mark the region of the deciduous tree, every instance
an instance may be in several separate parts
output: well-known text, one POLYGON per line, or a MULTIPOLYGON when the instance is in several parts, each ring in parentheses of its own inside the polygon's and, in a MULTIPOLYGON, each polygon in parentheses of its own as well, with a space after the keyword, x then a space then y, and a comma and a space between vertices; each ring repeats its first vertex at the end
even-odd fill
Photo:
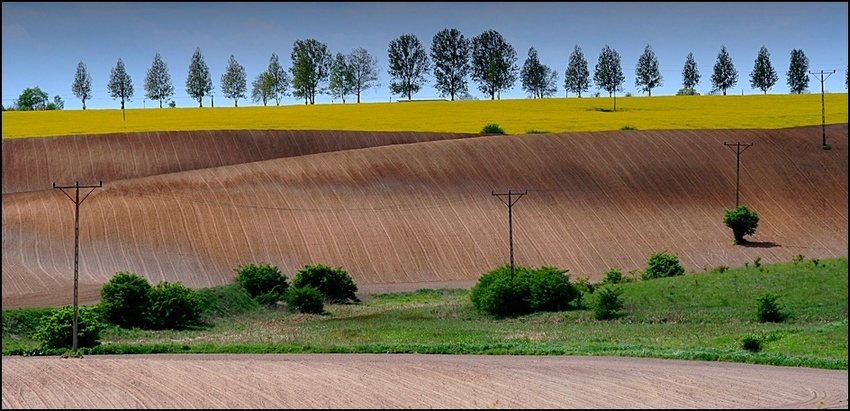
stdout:
POLYGON ((500 92, 513 88, 520 68, 516 65, 517 57, 514 48, 505 40, 501 34, 494 30, 487 30, 472 39, 471 61, 472 75, 472 80, 479 84, 479 90, 490 96, 492 101, 498 95, 500 99, 500 92))
POLYGON ((247 86, 247 79, 245 70, 243 66, 239 64, 233 55, 230 55, 225 71, 222 75, 220 83, 223 95, 234 100, 234 106, 238 108, 238 98, 246 98, 247 86))
POLYGON ((682 73, 682 83, 684 88, 688 90, 694 90, 697 85, 699 84, 701 75, 700 74, 692 53, 689 53, 686 60, 682 73))
MULTIPOLYGON (((282 98, 282 97, 288 95, 288 89, 290 85, 290 78, 288 74, 279 63, 279 58, 276 53, 272 53, 267 70, 268 77, 263 81, 270 81, 271 89, 270 97, 274 99, 278 107, 282 98)), ((265 100, 263 105, 266 105, 265 100)))
POLYGON ((134 90, 131 78, 126 71, 123 61, 119 58, 115 67, 112 68, 109 82, 107 86, 111 97, 114 99, 120 98, 122 114, 125 109, 125 101, 129 101, 134 94, 134 90))
POLYGON ((203 97, 210 94, 213 90, 213 86, 208 67, 203 58, 200 48, 196 48, 193 54, 189 67, 188 76, 186 82, 186 90, 188 95, 199 102, 199 107, 203 107, 203 97))
POLYGON ((602 89, 608 92, 610 96, 614 95, 614 109, 616 112, 616 91, 621 91, 625 77, 622 72, 620 55, 606 44, 599 55, 598 61, 595 67, 594 80, 597 88, 602 89))
POLYGON ((37 86, 33 88, 28 88, 24 90, 14 104, 17 110, 28 111, 46 108, 49 95, 37 86))
POLYGON ((459 30, 454 28, 450 29, 446 28, 438 32, 433 38, 430 53, 433 64, 433 74, 435 78, 435 88, 444 96, 449 96, 452 102, 457 96, 468 92, 467 78, 470 68, 469 58, 470 50, 470 41, 463 36, 459 30))
POLYGON ((412 95, 418 92, 427 81, 424 75, 430 71, 430 61, 424 47, 415 34, 403 34, 389 43, 388 52, 388 73, 391 77, 390 88, 391 93, 406 96, 408 100, 412 100, 412 95))
POLYGON ((354 81, 354 92, 357 98, 357 103, 361 103, 361 93, 369 89, 378 86, 379 74, 378 63, 377 58, 369 54, 367 50, 363 48, 354 48, 347 56, 347 64, 352 70, 354 81))
POLYGON ((174 90, 173 84, 166 65, 161 58, 160 54, 156 52, 151 66, 146 73, 145 83, 144 87, 146 91, 146 97, 150 99, 159 101, 159 107, 162 108, 164 101, 169 99, 173 96, 174 90))
POLYGON ((92 88, 91 84, 92 80, 85 64, 81 60, 78 64, 73 83, 72 84, 72 92, 77 98, 81 99, 82 105, 82 109, 86 110, 86 100, 91 99, 92 97, 92 88))
POLYGON ((256 79, 252 83, 252 101, 257 102, 262 102, 263 106, 267 106, 268 101, 274 98, 274 80, 267 70, 258 75, 256 79))
POLYGON ((802 50, 796 49, 791 50, 789 69, 787 73, 787 84, 791 93, 801 94, 803 92, 809 87, 809 77, 808 73, 809 67, 809 60, 802 50))
POLYGON ((738 78, 738 73, 724 44, 718 53, 711 80, 714 90, 720 90, 724 96, 725 96, 728 89, 732 88, 737 84, 738 78))
POLYGON ((535 48, 531 47, 528 52, 528 56, 521 70, 520 76, 523 88, 527 93, 534 98, 542 98, 546 96, 552 96, 557 90, 556 84, 557 80, 557 73, 550 68, 539 61, 538 54, 535 48))
POLYGON ((647 45, 643 53, 639 58, 636 66, 635 79, 635 86, 642 91, 647 92, 651 97, 651 89, 663 86, 663 77, 660 71, 657 57, 652 50, 650 45, 647 45))
POLYGON ((322 92, 329 78, 332 57, 326 44, 313 39, 299 40, 294 41, 293 50, 291 54, 292 65, 290 69, 292 80, 293 96, 297 98, 304 98, 305 104, 315 104, 315 97, 318 92, 322 92))
POLYGON ((564 74, 565 78, 564 86, 566 91, 576 93, 580 98, 582 92, 588 91, 590 84, 590 74, 588 68, 587 62, 580 47, 576 44, 569 57, 569 62, 564 74))
POLYGON ((762 45, 755 60, 754 67, 750 75, 750 84, 752 88, 758 88, 766 95, 766 91, 774 86, 778 80, 778 76, 770 61, 770 55, 766 47, 762 45))
POLYGON ((346 56, 341 53, 337 53, 333 59, 331 66, 329 80, 329 91, 331 96, 340 99, 344 105, 346 97, 354 92, 354 74, 349 66, 346 56))

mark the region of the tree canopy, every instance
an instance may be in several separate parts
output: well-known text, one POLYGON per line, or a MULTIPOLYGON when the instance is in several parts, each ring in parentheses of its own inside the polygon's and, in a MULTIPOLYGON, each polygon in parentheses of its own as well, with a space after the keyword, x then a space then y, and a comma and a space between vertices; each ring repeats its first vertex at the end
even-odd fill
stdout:
POLYGON ((471 61, 472 75, 472 80, 479 84, 479 90, 489 96, 493 101, 503 91, 513 88, 520 68, 516 65, 517 57, 514 48, 505 40, 501 34, 494 30, 487 30, 472 39, 471 61))
POLYGON ((755 60, 754 67, 750 75, 750 81, 751 87, 760 89, 764 94, 778 82, 778 76, 770 61, 770 55, 766 47, 762 45, 755 60))
POLYGON ((367 50, 363 48, 355 48, 346 56, 348 65, 352 71, 354 83, 354 92, 357 98, 357 103, 361 103, 361 94, 366 90, 378 86, 379 74, 377 58, 369 54, 367 50))
POLYGON ((599 56, 598 61, 595 67, 594 80, 597 88, 602 89, 608 92, 610 96, 617 91, 621 91, 623 82, 626 81, 622 71, 620 54, 605 44, 599 56))
POLYGON ((557 72, 553 70, 539 61, 538 54, 535 48, 531 47, 528 52, 528 56, 520 73, 521 81, 524 90, 533 98, 541 98, 554 95, 557 91, 557 72))
POLYGON ((737 84, 738 78, 738 73, 724 44, 721 48, 717 56, 711 80, 713 86, 715 90, 720 90, 724 96, 725 96, 728 89, 732 88, 737 84))
POLYGON ((239 64, 233 55, 230 55, 225 71, 222 75, 220 83, 223 95, 234 100, 234 107, 238 107, 238 99, 242 98, 246 98, 247 86, 247 78, 245 70, 243 66, 239 64))
POLYGON ((27 111, 42 109, 45 109, 48 102, 48 93, 44 92, 38 86, 31 88, 26 88, 15 102, 16 110, 27 111))
POLYGON ((159 108, 162 108, 163 101, 168 99, 173 96, 174 90, 173 84, 166 65, 161 58, 160 54, 156 52, 151 67, 147 70, 144 87, 146 91, 146 97, 150 99, 159 101, 159 108))
POLYGON ((186 82, 186 90, 188 95, 199 102, 199 107, 203 107, 203 97, 210 94, 213 90, 213 86, 208 66, 205 62, 202 54, 200 48, 196 48, 193 54, 189 67, 188 76, 186 82))
POLYGON ((693 56, 693 53, 689 53, 682 71, 682 83, 684 88, 688 90, 695 90, 695 87, 699 84, 701 75, 699 73, 697 65, 693 56))
POLYGON ((346 100, 346 96, 353 94, 355 88, 354 75, 353 71, 349 65, 346 56, 341 53, 337 53, 333 59, 330 72, 329 81, 329 90, 332 97, 340 99, 344 104, 346 100))
POLYGON ((808 88, 809 84, 809 77, 808 73, 809 67, 809 60, 802 50, 796 49, 791 50, 789 69, 787 73, 787 83, 791 93, 800 94, 808 88))
POLYGON ((293 96, 297 98, 304 98, 305 104, 315 104, 315 97, 317 93, 322 92, 329 78, 332 61, 332 57, 326 44, 313 39, 299 40, 294 41, 293 49, 291 53, 292 66, 290 68, 292 79, 293 96))
POLYGON ((81 60, 78 64, 73 83, 72 84, 72 91, 77 98, 81 99, 82 105, 82 109, 86 110, 86 100, 91 99, 92 97, 92 86, 91 84, 92 80, 85 64, 81 60))
POLYGON ((581 97, 581 93, 589 90, 590 84, 590 74, 588 68, 587 62, 580 47, 576 44, 569 57, 569 62, 564 74, 565 80, 564 85, 566 92, 572 92, 581 97))
POLYGON ((131 78, 127 72, 123 61, 119 58, 115 67, 112 68, 109 82, 107 86, 111 97, 114 99, 120 98, 122 112, 125 108, 125 101, 128 101, 134 94, 134 90, 131 78))
POLYGON ((444 96, 449 96, 451 101, 454 101, 456 96, 468 92, 467 76, 470 69, 469 57, 470 53, 470 41, 463 36, 459 30, 454 28, 450 29, 446 28, 438 32, 433 38, 430 53, 433 64, 433 74, 435 78, 435 88, 444 96))
POLYGON ((635 86, 642 91, 646 92, 651 96, 652 89, 663 86, 663 78, 659 68, 659 64, 657 58, 650 45, 647 45, 643 53, 639 58, 636 66, 635 79, 635 86))
POLYGON ((408 100, 412 100, 412 95, 418 92, 427 81, 425 76, 430 70, 430 61, 423 45, 415 34, 403 34, 389 43, 388 54, 388 72, 391 77, 391 81, 389 86, 391 93, 406 96, 408 100))

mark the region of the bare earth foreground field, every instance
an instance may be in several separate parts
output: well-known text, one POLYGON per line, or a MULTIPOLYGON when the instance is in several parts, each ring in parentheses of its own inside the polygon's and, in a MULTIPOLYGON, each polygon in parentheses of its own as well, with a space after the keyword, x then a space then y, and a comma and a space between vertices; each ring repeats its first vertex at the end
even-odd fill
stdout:
MULTIPOLYGON (((763 263, 787 262, 799 254, 809 258, 847 257, 848 251, 848 124, 827 126, 831 150, 822 150, 820 126, 775 130, 626 131, 510 136, 342 132, 254 131, 144 133, 2 140, 2 308, 71 305, 74 258, 74 203, 51 185, 102 184, 80 206, 80 304, 97 303, 100 287, 119 271, 135 272, 155 283, 163 280, 200 288, 232 282, 237 266, 252 263, 276 264, 290 279, 303 265, 319 263, 346 269, 362 292, 411 291, 421 288, 471 287, 480 275, 508 262, 508 208, 491 193, 528 192, 513 207, 515 263, 527 266, 554 265, 598 283, 607 269, 641 270, 652 253, 665 250, 677 254, 689 273, 719 266, 739 267, 760 257, 763 263), (740 201, 760 214, 759 228, 748 246, 733 246, 731 231, 721 223, 724 210, 735 208, 736 154, 725 143, 753 143, 741 156, 740 201)), ((848 408, 848 372, 740 364, 620 358, 404 355, 196 355, 88 356, 80 360, 51 357, 4 357, 2 361, 2 408, 839 408, 848 408)))
POLYGON ((62 359, 55 357, 16 357, 3 359, 2 408, 393 408, 824 408, 848 408, 848 371, 709 362, 610 357, 462 356, 407 354, 339 354, 273 355, 163 355, 91 356, 80 359, 62 359))

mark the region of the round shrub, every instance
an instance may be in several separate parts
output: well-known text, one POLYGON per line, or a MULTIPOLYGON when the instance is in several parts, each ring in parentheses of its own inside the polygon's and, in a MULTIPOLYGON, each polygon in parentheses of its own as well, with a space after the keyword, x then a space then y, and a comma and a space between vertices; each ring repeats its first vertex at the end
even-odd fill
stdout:
POLYGON ((162 281, 151 289, 150 298, 150 304, 146 312, 147 321, 152 329, 181 329, 200 323, 200 316, 203 309, 203 301, 196 291, 187 287, 180 282, 170 283, 166 281, 162 281))
MULTIPOLYGON (((42 348, 73 348, 73 325, 74 311, 72 306, 64 306, 53 311, 51 315, 44 317, 36 329, 33 338, 42 343, 42 348)), ((93 347, 99 344, 100 333, 105 327, 100 313, 96 308, 87 306, 78 306, 77 319, 78 324, 77 341, 78 348, 87 347, 93 347)))
POLYGON ((759 217, 757 213, 748 209, 745 205, 740 205, 735 209, 726 211, 723 218, 723 223, 733 231, 734 245, 743 244, 748 241, 743 236, 754 234, 759 222, 759 217))
POLYGON ((286 278, 276 266, 265 264, 249 264, 236 268, 236 273, 235 282, 246 290, 251 297, 263 304, 270 305, 284 298, 289 285, 286 278))
POLYGON ((681 265, 677 256, 673 254, 669 254, 665 252, 659 252, 654 254, 649 258, 647 268, 642 275, 643 280, 669 277, 683 275, 685 271, 684 267, 681 265))
POLYGON ((576 287, 569 282, 568 270, 561 270, 554 267, 541 267, 537 269, 532 269, 525 267, 515 267, 513 277, 509 266, 503 266, 481 276, 479 280, 470 293, 470 298, 476 309, 498 316, 509 316, 522 315, 540 311, 560 311, 568 309, 578 301, 580 294, 576 287))
POLYGON ((620 288, 606 285, 597 290, 591 303, 591 307, 594 317, 599 320, 605 320, 615 318, 619 315, 619 311, 624 307, 624 303, 621 297, 622 291, 620 288))
POLYGON ((485 125, 481 132, 483 134, 501 134, 503 135, 507 133, 502 129, 502 128, 497 125, 499 124, 491 123, 486 125, 485 125))
POLYGON ((136 274, 125 272, 117 272, 107 283, 103 285, 100 292, 101 296, 100 306, 105 320, 113 324, 129 328, 145 325, 144 308, 149 306, 150 298, 150 292, 152 288, 148 280, 136 274))
POLYGON ((758 322, 762 323, 771 322, 777 323, 779 322, 783 322, 786 316, 780 309, 778 302, 778 296, 770 293, 766 293, 758 296, 756 303, 756 315, 758 322))
POLYGON ((341 268, 333 268, 320 264, 315 265, 307 265, 296 273, 292 281, 292 287, 298 287, 311 286, 320 292, 324 299, 328 302, 333 304, 338 303, 345 303, 349 301, 358 302, 360 301, 356 295, 357 287, 348 273, 341 268))
POLYGON ((324 306, 323 297, 321 293, 309 284, 301 287, 292 287, 288 290, 286 298, 287 303, 290 310, 311 314, 321 314, 324 310, 324 306))

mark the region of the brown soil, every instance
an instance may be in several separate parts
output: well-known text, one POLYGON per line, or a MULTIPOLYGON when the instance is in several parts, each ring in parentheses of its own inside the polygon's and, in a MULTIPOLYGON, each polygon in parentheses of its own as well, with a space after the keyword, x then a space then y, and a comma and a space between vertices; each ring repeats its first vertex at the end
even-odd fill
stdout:
MULTIPOLYGON (((100 286, 120 270, 136 273, 154 282, 165 280, 203 288, 232 281, 235 267, 250 263, 274 263, 290 278, 307 263, 344 267, 364 293, 472 286, 481 273, 509 262, 507 206, 491 193, 528 192, 512 208, 516 264, 531 266, 548 265, 569 269, 572 276, 599 281, 606 269, 641 270, 651 252, 675 252, 690 273, 721 265, 736 267, 760 258, 763 263, 787 262, 799 254, 811 259, 848 256, 848 179, 847 124, 828 127, 830 150, 820 150, 821 127, 778 130, 641 131, 515 136, 430 135, 410 133, 262 132, 149 133, 3 141, 2 308, 71 305, 74 261, 74 206, 67 196, 50 186, 105 182, 80 205, 80 304, 96 303, 100 286), (736 154, 724 142, 754 143, 741 155, 740 200, 760 214, 760 225, 749 246, 736 246, 721 220, 724 210, 735 206, 736 154)), ((394 355, 178 355, 3 358, 2 408, 848 408, 848 371, 630 358, 572 357, 394 355)))
POLYGON ((57 357, 9 357, 3 359, 2 408, 276 408, 280 409, 375 408, 395 409, 412 408, 679 408, 769 408, 848 408, 848 372, 844 371, 708 362, 609 357, 537 356, 458 356, 403 354, 320 355, 154 355, 90 356, 80 359, 61 359, 57 357))
POLYGON ((96 303, 100 286, 120 271, 138 273, 154 283, 164 280, 198 288, 230 283, 238 266, 253 263, 275 264, 290 278, 308 263, 345 268, 362 292, 473 285, 480 274, 509 263, 508 208, 497 194, 528 191, 512 208, 515 264, 529 266, 551 265, 570 270, 571 278, 586 277, 598 282, 607 269, 642 270, 651 254, 662 250, 677 254, 688 272, 701 271, 721 265, 737 267, 761 257, 761 263, 788 262, 799 254, 811 259, 848 256, 848 179, 847 124, 828 127, 830 150, 820 149, 820 126, 778 130, 632 131, 512 136, 483 136, 407 133, 229 131, 190 133, 152 133, 3 140, 3 238, 2 285, 3 308, 67 305, 73 302, 74 238, 74 202, 53 185, 104 183, 80 204, 79 303, 96 303), (722 222, 723 211, 736 205, 736 153, 725 142, 753 143, 741 156, 739 201, 759 213, 761 223, 748 246, 733 246, 731 232, 722 222))

